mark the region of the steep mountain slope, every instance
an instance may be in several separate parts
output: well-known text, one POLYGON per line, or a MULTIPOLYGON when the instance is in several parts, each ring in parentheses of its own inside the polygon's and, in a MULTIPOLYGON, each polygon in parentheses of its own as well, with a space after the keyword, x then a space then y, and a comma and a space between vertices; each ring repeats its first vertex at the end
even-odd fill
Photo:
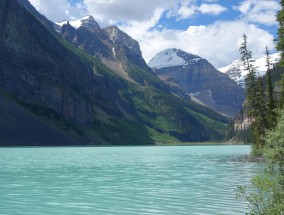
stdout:
POLYGON ((54 30, 58 28, 58 26, 54 23, 49 20, 43 15, 38 12, 35 8, 29 1, 30 0, 18 0, 26 9, 44 25, 51 30, 54 30))
POLYGON ((206 60, 196 55, 190 54, 178 49, 167 49, 157 54, 148 64, 153 69, 160 79, 165 81, 170 85, 179 87, 187 93, 194 99, 197 99, 201 103, 219 112, 233 117, 241 108, 244 100, 244 90, 239 87, 234 81, 230 80, 228 76, 219 72, 206 60))
MULTIPOLYGON (((2 99, 0 105, 0 125, 1 129, 0 136, 0 145, 46 145, 48 141, 51 145, 90 144, 153 144, 157 142, 199 141, 214 140, 220 139, 224 133, 226 118, 206 108, 181 98, 173 94, 170 88, 163 84, 151 71, 136 51, 127 47, 117 39, 115 44, 104 30, 100 29, 95 30, 93 25, 82 26, 77 29, 87 32, 86 41, 93 40, 97 41, 100 45, 94 45, 94 49, 88 51, 99 54, 93 57, 69 43, 47 27, 16 0, 2 0, 0 4, 0 87, 2 99), (128 79, 104 65, 104 58, 124 65, 126 73, 130 75, 128 79), (112 47, 117 48, 116 52, 120 58, 119 62, 107 57, 109 53, 113 57, 112 47), (45 130, 48 135, 52 135, 58 140, 53 142, 52 138, 45 140, 46 135, 40 135, 45 130), (9 136, 17 133, 22 135, 12 137, 9 136), (24 123, 31 123, 23 129, 24 123), (11 120, 15 120, 15 123, 6 123, 11 120), (98 49, 103 44, 102 49, 98 49)), ((64 26, 76 31, 69 23, 64 26)), ((79 47, 83 48, 84 42, 79 47)))
POLYGON ((2 92, 0 92, 0 146, 19 145, 17 146, 33 145, 37 146, 64 145, 84 145, 89 143, 86 140, 75 132, 72 132, 71 127, 65 127, 64 130, 60 127, 56 121, 49 119, 47 114, 55 114, 50 112, 41 117, 37 115, 26 109, 21 105, 2 92))
MULTIPOLYGON (((245 87, 245 83, 244 79, 248 72, 244 70, 244 67, 242 62, 240 61, 242 60, 236 60, 231 64, 225 67, 224 67, 217 69, 221 72, 226 74, 233 80, 238 84, 243 87, 245 87)), ((266 65, 266 57, 261 57, 263 58, 256 59, 254 63, 255 68, 256 66, 257 74, 261 76, 265 75, 267 70, 266 65)), ((279 53, 275 53, 270 56, 270 61, 272 66, 273 65, 280 61, 280 55, 279 53)))

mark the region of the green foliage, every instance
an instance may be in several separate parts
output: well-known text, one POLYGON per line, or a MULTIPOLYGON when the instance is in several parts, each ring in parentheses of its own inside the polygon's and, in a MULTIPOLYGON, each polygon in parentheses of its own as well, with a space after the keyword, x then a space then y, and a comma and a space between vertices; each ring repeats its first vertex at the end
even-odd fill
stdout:
POLYGON ((279 106, 280 108, 284 108, 284 75, 283 73, 282 78, 280 81, 280 86, 281 90, 280 93, 279 106))
MULTIPOLYGON (((235 137, 236 141, 245 143, 250 144, 254 142, 255 142, 253 130, 252 128, 249 128, 246 130, 235 131, 235 137)), ((256 155, 258 150, 252 153, 252 154, 256 155)), ((253 148, 254 150, 254 147, 253 148)))
POLYGON ((275 129, 271 130, 267 132, 264 139, 266 144, 263 149, 263 153, 267 161, 267 165, 266 172, 262 175, 257 176, 253 178, 252 183, 257 192, 248 192, 245 187, 239 187, 238 197, 245 199, 249 204, 250 210, 249 214, 254 215, 258 214, 269 215, 280 215, 284 213, 284 147, 284 109, 279 114, 278 122, 275 129))
MULTIPOLYGON (((267 162, 267 167, 265 173, 262 175, 256 176, 252 181, 252 183, 256 189, 256 192, 249 193, 244 187, 240 187, 240 192, 237 196, 244 198, 249 204, 250 210, 249 214, 254 215, 258 214, 263 215, 280 215, 284 214, 284 107, 283 109, 284 101, 284 76, 282 77, 281 84, 281 94, 279 99, 280 107, 278 114, 275 112, 276 106, 273 96, 274 96, 269 65, 269 54, 267 50, 268 59, 267 60, 268 67, 267 82, 267 94, 268 100, 267 105, 268 111, 268 118, 272 124, 267 129, 263 139, 265 144, 261 149, 261 152, 267 162), (272 111, 276 113, 274 117, 272 111), (277 118, 277 123, 272 123, 276 120, 277 118)), ((284 0, 281 0, 281 9, 277 15, 277 20, 279 24, 277 45, 277 49, 282 52, 280 65, 284 67, 284 53, 283 55, 284 47, 284 0)))
POLYGON ((266 109, 266 105, 265 96, 262 78, 256 77, 256 69, 254 65, 253 66, 254 61, 252 57, 252 52, 248 50, 247 43, 247 38, 245 34, 243 37, 243 42, 240 48, 241 58, 245 69, 248 73, 245 79, 246 85, 246 97, 249 113, 248 111, 248 115, 254 119, 252 126, 255 136, 255 144, 257 149, 261 149, 263 146, 262 136, 265 132, 265 129, 269 128, 269 123, 267 118, 266 109))
POLYGON ((59 35, 55 35, 59 42, 68 50, 72 53, 73 53, 77 56, 85 63, 90 65, 94 65, 96 61, 95 61, 94 57, 89 54, 83 50, 80 49, 74 45, 70 43, 60 36, 59 35))
POLYGON ((207 117, 216 121, 218 121, 227 125, 230 121, 230 119, 220 114, 218 114, 214 111, 212 109, 208 109, 208 108, 202 105, 200 105, 191 101, 188 101, 188 102, 190 106, 192 111, 197 112, 201 114, 206 116, 207 117))
POLYGON ((277 45, 276 46, 277 50, 281 51, 281 59, 280 63, 283 67, 284 63, 284 55, 283 50, 284 52, 284 0, 281 0, 280 2, 281 6, 282 6, 280 11, 278 12, 277 16, 277 20, 279 24, 278 33, 277 45))
POLYGON ((274 96, 274 87, 272 82, 271 71, 270 58, 270 54, 268 49, 266 46, 266 53, 267 71, 266 79, 267 83, 267 112, 268 128, 272 128, 275 126, 276 118, 276 114, 275 110, 276 108, 276 104, 274 96))
POLYGON ((137 122, 120 119, 115 119, 108 123, 104 123, 99 121, 95 121, 93 129, 94 128, 100 137, 109 143, 113 144, 114 145, 153 145, 154 141, 148 131, 148 128, 137 122))
POLYGON ((179 144, 182 142, 172 136, 168 135, 170 134, 165 133, 161 133, 155 130, 148 127, 148 129, 147 127, 150 137, 156 142, 154 143, 161 144, 179 144))
POLYGON ((268 204, 268 214, 279 214, 284 213, 284 131, 284 109, 282 109, 279 114, 278 122, 275 129, 271 130, 266 133, 265 138, 266 145, 263 153, 266 159, 268 164, 267 171, 272 181, 271 186, 272 192, 268 193, 269 198, 266 204, 268 204))
POLYGON ((249 72, 248 73, 252 75, 252 78, 255 78, 255 71, 256 69, 253 64, 255 62, 252 57, 252 53, 249 49, 248 51, 248 44, 247 37, 244 33, 243 38, 243 42, 239 50, 241 55, 241 59, 243 63, 244 67, 245 70, 249 72))
POLYGON ((268 173, 254 177, 252 180, 252 184, 255 191, 253 192, 249 192, 246 187, 242 186, 238 186, 239 192, 237 195, 237 199, 242 199, 248 202, 248 206, 250 210, 247 214, 252 215, 280 215, 284 212, 284 208, 283 199, 284 195, 283 188, 279 187, 276 178, 271 177, 268 173))
POLYGON ((225 132, 227 120, 226 118, 202 106, 183 99, 174 95, 170 92, 164 91, 158 88, 147 86, 140 86, 138 87, 129 83, 128 92, 119 92, 123 100, 128 101, 132 104, 138 118, 141 121, 150 128, 161 134, 165 135, 172 136, 176 139, 187 141, 221 140, 225 132))
POLYGON ((137 66, 132 64, 133 65, 129 65, 128 68, 127 72, 130 77, 138 83, 144 85, 149 86, 153 86, 159 88, 161 88, 163 84, 163 83, 156 75, 152 74, 149 70, 141 68, 137 66))
POLYGON ((282 174, 284 177, 284 108, 279 114, 278 122, 275 128, 276 129, 271 130, 266 133, 265 139, 266 145, 264 151, 264 155, 267 160, 269 165, 269 169, 273 172, 278 172, 282 174))
MULTIPOLYGON (((262 79, 263 89, 266 89, 265 97, 266 109, 265 113, 268 120, 269 127, 265 129, 272 129, 275 125, 276 120, 277 122, 277 117, 276 108, 282 106, 280 105, 282 96, 283 93, 283 103, 284 101, 284 91, 282 90, 284 86, 284 82, 282 83, 283 87, 281 87, 281 77, 284 76, 284 69, 279 66, 280 65, 275 65, 262 79), (272 86, 268 86, 270 85, 270 80, 272 86)), ((256 142, 255 137, 258 133, 255 133, 255 124, 252 124, 248 130, 234 131, 234 125, 230 125, 228 128, 228 134, 226 140, 235 137, 236 140, 243 142, 254 143, 256 142)), ((259 145, 253 145, 253 154, 255 153, 260 155, 262 153, 259 145)), ((237 119, 243 118, 242 113, 237 119)), ((246 112, 245 109, 239 113, 246 112)))
POLYGON ((189 109, 187 109, 194 117, 204 124, 207 128, 214 129, 220 133, 221 134, 225 135, 225 131, 226 131, 228 126, 225 124, 221 122, 217 121, 214 120, 205 115, 199 113, 191 110, 189 109))

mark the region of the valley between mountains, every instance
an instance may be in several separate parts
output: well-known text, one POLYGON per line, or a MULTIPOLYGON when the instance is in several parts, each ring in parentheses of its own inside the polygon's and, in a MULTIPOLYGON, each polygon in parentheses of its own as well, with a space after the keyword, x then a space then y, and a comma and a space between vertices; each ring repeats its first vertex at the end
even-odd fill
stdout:
POLYGON ((42 15, 26 0, 1 0, 0 6, 0 146, 85 145, 151 145, 159 143, 169 144, 187 142, 221 141, 225 135, 229 120, 241 109, 244 101, 244 89, 239 83, 239 78, 229 77, 224 68, 221 73, 212 64, 202 57, 174 48, 160 51, 147 65, 142 56, 139 43, 115 26, 101 28, 91 15, 76 21, 51 22, 42 15))

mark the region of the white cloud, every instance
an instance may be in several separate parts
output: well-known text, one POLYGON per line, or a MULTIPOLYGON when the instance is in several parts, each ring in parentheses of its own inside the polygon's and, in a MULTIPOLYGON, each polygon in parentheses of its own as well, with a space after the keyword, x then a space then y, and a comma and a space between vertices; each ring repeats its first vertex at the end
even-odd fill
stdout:
POLYGON ((160 0, 142 0, 144 1, 138 0, 81 0, 80 3, 74 5, 70 4, 70 0, 29 0, 40 12, 53 21, 57 22, 71 18, 76 19, 80 18, 88 14, 92 15, 102 26, 105 26, 117 23, 133 21, 140 21, 142 22, 150 19, 155 12, 157 8, 162 8, 165 10, 169 10, 173 8, 181 1, 190 1, 188 0, 166 0, 168 1, 160 0))
POLYGON ((176 16, 180 17, 178 18, 181 19, 185 19, 189 18, 193 16, 197 13, 197 7, 194 5, 188 6, 184 5, 180 7, 177 12, 176 16))
POLYGON ((218 15, 226 11, 228 9, 218 4, 203 4, 197 9, 203 14, 205 14, 218 15))
POLYGON ((174 7, 179 0, 166 0, 168 1, 160 0, 130 0, 132 1, 126 0, 84 0, 84 3, 88 9, 90 14, 94 16, 102 25, 115 24, 113 23, 121 22, 126 23, 135 21, 140 22, 144 22, 150 19, 158 8, 162 8, 167 11, 168 9, 174 7))
POLYGON ((225 11, 227 9, 222 6, 212 2, 216 2, 216 0, 207 0, 205 4, 198 5, 196 0, 154 0, 130 0, 81 0, 75 5, 71 4, 69 0, 30 0, 31 2, 40 12, 53 21, 57 22, 68 19, 77 19, 88 14, 92 15, 102 26, 112 25, 118 23, 127 23, 130 21, 139 21, 143 22, 150 19, 153 15, 157 8, 161 8, 168 13, 171 17, 175 17, 180 20, 190 18, 197 14, 206 14, 217 15, 225 11))
POLYGON ((196 15, 202 13, 200 14, 218 15, 226 11, 228 9, 218 4, 208 4, 204 3, 200 5, 197 4, 196 1, 187 1, 189 2, 184 2, 178 7, 170 11, 170 16, 176 16, 179 20, 182 19, 187 19, 195 16, 196 15))
POLYGON ((150 31, 150 29, 154 28, 160 19, 163 13, 163 9, 159 8, 157 8, 154 13, 152 17, 147 21, 140 21, 142 22, 135 21, 131 21, 127 24, 124 24, 120 26, 119 27, 124 31, 130 35, 135 39, 140 38, 144 38, 144 34, 145 34, 150 31))
POLYGON ((275 25, 277 24, 275 16, 277 12, 280 8, 280 4, 275 0, 245 0, 238 6, 234 8, 242 13, 242 18, 247 21, 249 22, 267 25, 270 26, 275 25))
POLYGON ((280 5, 276 5, 274 0, 247 0, 242 2, 236 9, 242 12, 244 19, 237 21, 220 21, 207 26, 198 25, 194 26, 190 26, 185 30, 175 30, 174 26, 170 29, 166 28, 159 23, 162 16, 166 13, 178 19, 184 19, 195 16, 197 14, 207 14, 216 15, 223 12, 227 9, 222 6, 215 0, 206 0, 207 4, 198 5, 196 0, 138 0, 81 0, 82 3, 73 5, 67 2, 70 0, 31 0, 32 4, 42 13, 55 22, 63 19, 78 18, 90 13, 103 26, 111 24, 116 24, 123 30, 139 42, 145 59, 147 62, 158 52, 167 48, 179 48, 192 53, 197 54, 209 60, 214 66, 218 67, 225 66, 234 60, 239 58, 239 47, 241 43, 243 33, 247 34, 250 48, 253 52, 255 57, 262 55, 266 45, 273 51, 274 46, 273 41, 273 36, 256 25, 247 23, 247 19, 251 18, 256 15, 255 19, 262 23, 267 22, 272 22, 267 16, 272 17, 270 12, 274 11, 280 5))
POLYGON ((205 58, 208 60, 217 68, 230 64, 234 60, 240 58, 239 52, 239 48, 242 41, 242 35, 245 33, 248 37, 249 47, 253 52, 253 53, 256 58, 263 55, 266 45, 273 50, 274 45, 273 42, 273 36, 265 31, 252 24, 248 24, 244 22, 236 21, 232 22, 220 22, 207 26, 190 26, 186 31, 169 29, 165 29, 160 31, 156 29, 141 31, 139 34, 135 33, 136 29, 135 26, 130 26, 122 29, 139 41, 144 57, 148 62, 157 52, 167 48, 179 48, 185 51, 193 53, 205 58))
POLYGON ((74 4, 76 5, 72 5, 67 1, 69 0, 47 0, 49 1, 43 0, 30 0, 30 1, 36 9, 44 15, 51 20, 55 22, 79 18, 85 16, 87 13, 87 11, 84 4, 80 3, 74 4))

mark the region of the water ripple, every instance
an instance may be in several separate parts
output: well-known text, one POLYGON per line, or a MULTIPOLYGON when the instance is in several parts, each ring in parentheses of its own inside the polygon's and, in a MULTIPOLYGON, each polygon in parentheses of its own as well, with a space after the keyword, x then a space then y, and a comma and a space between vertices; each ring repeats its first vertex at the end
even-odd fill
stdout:
POLYGON ((93 214, 128 215, 172 214, 179 215, 186 214, 201 215, 224 214, 231 215, 244 214, 246 210, 246 203, 235 200, 236 189, 237 185, 248 185, 250 180, 262 167, 258 164, 232 162, 232 157, 247 154, 251 151, 249 146, 190 146, 186 147, 118 147, 94 148, 0 148, 0 160, 2 168, 0 170, 0 213, 4 215, 20 214, 24 215, 67 214, 84 214, 89 215, 93 214))

